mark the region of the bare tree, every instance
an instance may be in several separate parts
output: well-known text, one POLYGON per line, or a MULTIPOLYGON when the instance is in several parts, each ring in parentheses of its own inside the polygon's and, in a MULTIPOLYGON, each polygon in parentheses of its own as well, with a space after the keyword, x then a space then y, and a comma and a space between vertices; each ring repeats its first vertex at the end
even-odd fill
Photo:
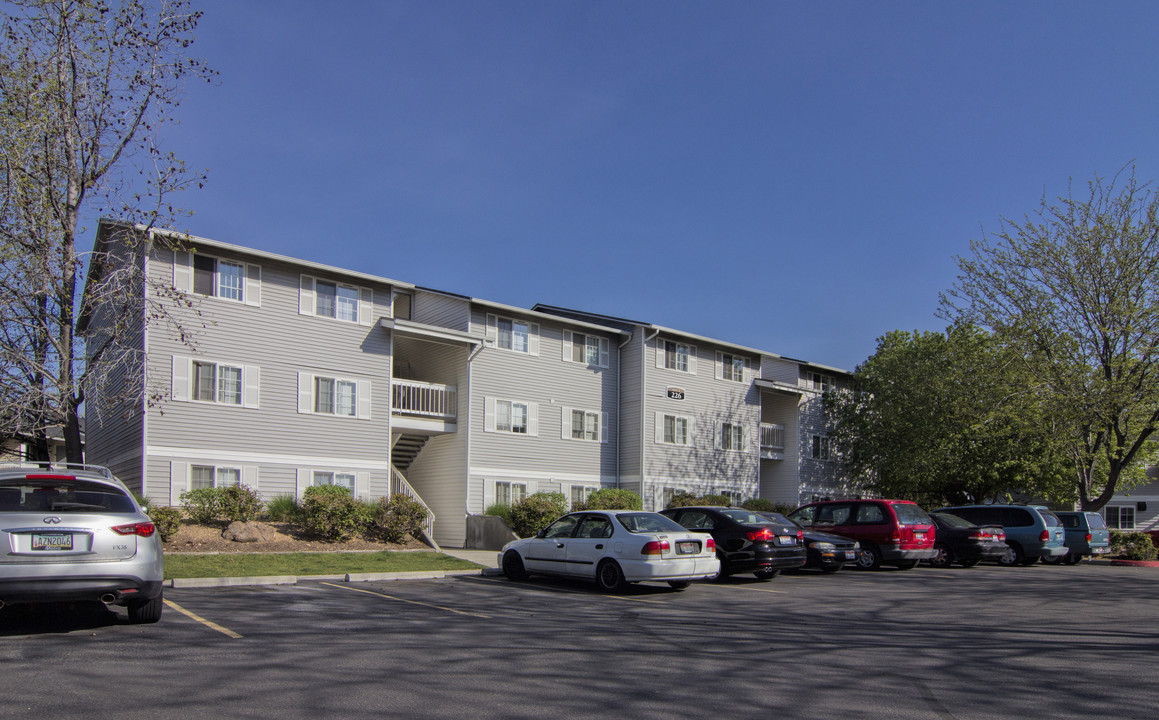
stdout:
POLYGON ((79 408, 111 363, 127 360, 122 336, 129 324, 112 321, 90 338, 84 320, 96 310, 115 314, 134 307, 143 319, 150 315, 140 296, 145 282, 141 265, 134 262, 114 273, 101 244, 90 254, 77 251, 77 236, 87 230, 81 223, 103 216, 117 217, 123 230, 117 247, 148 242, 152 226, 172 226, 180 210, 171 204, 172 194, 202 181, 203 175, 187 173, 181 160, 158 147, 158 133, 178 105, 184 82, 191 78, 211 80, 214 74, 200 60, 187 56, 200 13, 190 10, 185 0, 123 0, 114 6, 102 0, 16 0, 5 7, 0 63, 0 141, 4 151, 0 172, 0 386, 0 433, 28 438, 42 458, 47 458, 46 428, 63 425, 69 462, 81 461, 79 408), (79 295, 90 271, 84 298, 79 295))

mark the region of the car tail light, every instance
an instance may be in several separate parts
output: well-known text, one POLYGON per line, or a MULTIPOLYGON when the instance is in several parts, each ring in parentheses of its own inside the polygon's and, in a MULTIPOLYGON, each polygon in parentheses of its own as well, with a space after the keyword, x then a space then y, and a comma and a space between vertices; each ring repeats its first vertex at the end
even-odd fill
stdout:
POLYGON ((802 530, 798 530, 797 534, 797 538, 799 542, 803 542, 803 532, 802 530))
POLYGON ((641 553, 645 555, 659 555, 670 550, 670 543, 666 540, 661 541, 650 541, 643 546, 641 553))
POLYGON ((715 542, 713 538, 709 537, 706 540, 705 546, 708 551, 715 553, 715 542))
POLYGON ((775 535, 767 528, 761 528, 760 530, 750 531, 746 535, 747 539, 751 541, 770 541, 775 535))
POLYGON ((1040 533, 1039 540, 1043 542, 1049 541, 1050 537, 1050 534, 1048 530, 1044 530, 1040 533))
POLYGON ((891 531, 890 540, 897 542, 901 540, 901 533, 898 527, 894 526, 891 531))
POLYGON ((984 531, 975 532, 970 534, 969 539, 976 540, 984 540, 990 536, 990 534, 984 531))
POLYGON ((51 474, 29 474, 24 477, 29 480, 62 480, 75 481, 76 477, 71 475, 51 474))
POLYGON ((1086 533, 1085 537, 1085 541, 1089 544, 1091 542, 1092 538, 1092 537, 1091 533, 1086 533))
POLYGON ((149 537, 153 535, 155 531, 155 525, 151 522, 138 523, 111 527, 113 531, 121 535, 137 535, 143 537, 149 537))

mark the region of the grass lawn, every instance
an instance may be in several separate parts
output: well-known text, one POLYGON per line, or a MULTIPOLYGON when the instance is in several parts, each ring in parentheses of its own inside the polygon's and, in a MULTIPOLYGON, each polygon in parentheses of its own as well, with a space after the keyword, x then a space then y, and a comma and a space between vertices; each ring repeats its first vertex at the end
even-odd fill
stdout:
POLYGON ((470 570, 480 568, 477 564, 435 552, 398 552, 385 551, 372 553, 227 553, 208 555, 167 555, 164 560, 164 575, 165 579, 180 578, 331 575, 343 574, 443 570, 470 570))

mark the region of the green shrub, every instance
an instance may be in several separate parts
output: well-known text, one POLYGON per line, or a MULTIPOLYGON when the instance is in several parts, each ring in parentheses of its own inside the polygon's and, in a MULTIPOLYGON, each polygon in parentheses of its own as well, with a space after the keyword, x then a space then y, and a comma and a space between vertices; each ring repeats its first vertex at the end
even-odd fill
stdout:
POLYGON ((419 502, 410 497, 401 494, 397 494, 389 498, 383 498, 373 507, 371 528, 373 532, 391 543, 404 543, 408 535, 417 539, 421 536, 424 524, 428 515, 427 509, 419 502))
POLYGON ((189 519, 196 524, 209 524, 218 517, 220 513, 219 507, 220 495, 215 488, 200 488, 180 493, 181 504, 189 519))
POLYGON ((757 512, 773 512, 783 514, 787 514, 796 508, 795 506, 783 503, 778 503, 766 498, 750 498, 742 503, 741 508, 757 512))
POLYGON ((725 495, 708 494, 701 497, 699 504, 705 505, 730 507, 732 506, 732 502, 731 498, 725 495))
POLYGON ((1111 530, 1111 546, 1112 554, 1118 555, 1130 560, 1154 560, 1157 556, 1157 550, 1152 543, 1149 534, 1141 532, 1123 532, 1111 530))
POLYGON ((293 495, 283 494, 275 497, 266 503, 265 514, 267 519, 273 522, 297 522, 300 514, 300 507, 297 500, 293 495))
POLYGON ((335 485, 322 485, 306 488, 301 505, 301 521, 304 528, 311 533, 329 540, 340 541, 349 539, 364 532, 370 520, 368 505, 354 498, 349 489, 335 485))
POLYGON ((162 541, 167 542, 173 538, 181 527, 181 511, 177 508, 165 506, 159 506, 148 508, 147 514, 153 522, 162 541))
POLYGON ((701 497, 685 491, 677 491, 666 506, 666 509, 672 508, 694 506, 704 504, 701 497))
POLYGON ((244 485, 240 485, 217 488, 218 498, 218 512, 228 521, 236 521, 247 522, 259 516, 262 511, 263 504, 256 490, 244 485))
POLYGON ((524 499, 512 504, 510 511, 510 524, 514 532, 521 537, 530 537, 567 512, 567 499, 563 494, 552 492, 540 492, 528 496, 524 499))
POLYGON ((147 497, 137 493, 136 491, 131 491, 132 495, 141 509, 147 512, 150 506, 150 501, 147 497))
POLYGON ((629 490, 612 488, 604 488, 595 491, 589 496, 584 509, 601 510, 621 509, 628 510, 642 510, 642 501, 639 495, 629 490))
POLYGON ((502 517, 507 523, 509 527, 512 524, 511 517, 511 510, 509 505, 500 503, 489 505, 484 511, 483 515, 492 515, 502 517))

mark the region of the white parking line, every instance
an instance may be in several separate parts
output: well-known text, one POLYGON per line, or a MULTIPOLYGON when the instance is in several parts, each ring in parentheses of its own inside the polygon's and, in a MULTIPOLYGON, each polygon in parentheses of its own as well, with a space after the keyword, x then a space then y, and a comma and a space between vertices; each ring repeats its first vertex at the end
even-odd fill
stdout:
POLYGON ((490 619, 492 616, 462 611, 447 607, 402 598, 374 591, 326 582, 322 582, 319 584, 350 591, 364 593, 400 602, 438 609, 457 614, 486 619, 490 619))
POLYGON ((194 620, 195 621, 232 638, 239 639, 243 636, 233 631, 223 627, 196 614, 184 608, 168 599, 163 599, 164 604, 194 620))
MULTIPOLYGON (((609 595, 596 592, 569 589, 561 586, 540 586, 519 582, 515 583, 499 578, 480 578, 477 582, 487 582, 495 584, 502 584, 517 588, 557 594, 566 594, 587 597, 601 597, 639 602, 658 603, 663 603, 663 600, 619 595, 609 595)), ((471 581, 477 581, 473 577, 471 581)))
MULTIPOLYGON (((777 594, 788 594, 788 591, 780 591, 763 588, 738 585, 733 585, 728 589, 735 589, 746 590, 777 594)), ((726 589, 725 586, 717 586, 718 589, 722 590, 726 589)))

